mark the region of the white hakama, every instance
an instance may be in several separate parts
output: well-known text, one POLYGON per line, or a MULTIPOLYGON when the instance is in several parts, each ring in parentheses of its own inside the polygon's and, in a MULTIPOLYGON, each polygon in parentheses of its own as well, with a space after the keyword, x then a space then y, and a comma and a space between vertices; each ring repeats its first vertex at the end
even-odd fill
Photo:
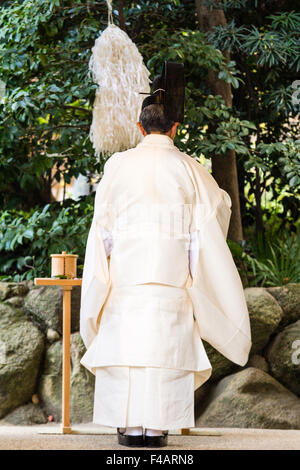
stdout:
POLYGON ((166 430, 194 427, 194 391, 210 377, 212 369, 193 317, 193 308, 186 289, 160 285, 149 284, 112 289, 104 307, 99 330, 94 345, 80 361, 84 364, 91 366, 96 377, 95 384, 93 423, 113 427, 133 427, 142 426, 146 428, 166 430))
POLYGON ((110 366, 97 368, 96 373, 93 422, 104 426, 119 427, 134 427, 141 426, 146 428, 166 430, 173 429, 189 428, 195 426, 194 415, 194 372, 181 370, 153 367, 110 366))

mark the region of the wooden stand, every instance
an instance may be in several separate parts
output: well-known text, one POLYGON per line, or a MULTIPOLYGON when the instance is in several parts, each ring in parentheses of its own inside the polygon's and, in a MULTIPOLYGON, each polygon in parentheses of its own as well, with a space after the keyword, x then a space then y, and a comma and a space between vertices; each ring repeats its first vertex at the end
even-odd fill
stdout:
POLYGON ((63 291, 63 366, 62 389, 62 425, 61 430, 62 434, 71 434, 72 430, 70 424, 70 352, 71 324, 71 291, 73 286, 80 286, 82 283, 82 279, 66 279, 44 278, 35 278, 34 281, 35 285, 58 286, 62 287, 63 291))

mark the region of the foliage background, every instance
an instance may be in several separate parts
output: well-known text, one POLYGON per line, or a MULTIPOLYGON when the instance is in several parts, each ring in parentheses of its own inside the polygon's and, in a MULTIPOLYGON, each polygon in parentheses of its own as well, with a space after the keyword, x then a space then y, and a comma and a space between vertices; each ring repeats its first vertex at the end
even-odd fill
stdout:
MULTIPOLYGON (((123 1, 123 10, 126 31, 138 47, 153 78, 160 70, 163 61, 169 59, 184 62, 186 74, 186 119, 176 138, 176 145, 209 167, 211 154, 224 155, 228 149, 236 150, 242 215, 245 238, 243 245, 229 243, 241 273, 250 285, 276 285, 291 281, 299 282, 299 239, 300 141, 298 120, 300 95, 293 86, 299 77, 300 63, 300 13, 293 2, 268 0, 263 2, 242 0, 222 2, 228 25, 218 27, 210 34, 201 33, 197 22, 194 0, 152 1, 137 2, 123 1), (233 107, 228 108, 220 96, 213 96, 206 82, 207 71, 217 70, 219 78, 232 85, 233 107), (224 50, 230 51, 230 61, 223 56, 224 50), (294 92, 299 99, 291 99, 294 92)), ((49 254, 65 250, 79 254, 79 267, 83 262, 84 250, 93 208, 93 195, 74 201, 67 198, 61 203, 54 202, 50 192, 54 181, 70 182, 72 176, 85 175, 90 179, 100 178, 105 159, 96 160, 88 135, 96 86, 88 72, 88 62, 95 40, 107 25, 106 1, 35 0, 2 1, 0 9, 0 78, 7 86, 0 108, 0 278, 19 280, 49 275, 49 254)), ((115 1, 114 19, 117 25, 121 17, 115 1)), ((215 2, 208 1, 212 8, 215 2)))

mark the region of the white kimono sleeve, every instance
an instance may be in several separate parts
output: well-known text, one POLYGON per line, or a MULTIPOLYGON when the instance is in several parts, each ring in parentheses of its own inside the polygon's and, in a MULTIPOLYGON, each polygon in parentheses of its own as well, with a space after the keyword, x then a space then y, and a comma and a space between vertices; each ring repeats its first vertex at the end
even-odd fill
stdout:
POLYGON ((198 243, 197 260, 193 269, 193 283, 188 289, 194 308, 194 315, 198 325, 201 338, 205 340, 226 357, 230 360, 242 366, 246 364, 251 347, 251 335, 249 315, 245 298, 242 282, 226 240, 231 214, 231 200, 229 195, 219 187, 221 197, 215 209, 205 218, 195 223, 198 241, 195 242, 196 235, 194 235, 194 245, 198 243))
POLYGON ((109 181, 104 174, 96 190, 94 214, 87 241, 85 255, 84 266, 82 280, 81 298, 80 319, 80 333, 83 341, 87 349, 88 349, 95 338, 98 331, 100 315, 99 314, 109 292, 111 283, 109 269, 109 262, 107 258, 111 248, 111 240, 109 236, 109 207, 106 203, 107 197, 107 188, 109 181))

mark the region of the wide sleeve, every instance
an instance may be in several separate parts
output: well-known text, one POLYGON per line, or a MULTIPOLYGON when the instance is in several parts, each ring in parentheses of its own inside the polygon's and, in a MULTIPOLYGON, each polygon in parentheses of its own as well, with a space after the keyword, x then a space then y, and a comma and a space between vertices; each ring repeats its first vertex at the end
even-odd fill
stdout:
POLYGON ((97 188, 96 192, 93 219, 89 232, 86 247, 82 280, 80 315, 80 334, 87 349, 97 335, 101 309, 109 292, 111 283, 110 279, 108 253, 109 250, 111 221, 111 209, 109 203, 109 185, 110 179, 109 172, 104 170, 104 174, 97 188))
POLYGON ((231 214, 231 199, 227 192, 219 188, 219 200, 215 207, 208 216, 203 219, 199 217, 194 225, 197 233, 199 246, 192 284, 188 289, 193 303, 195 318, 199 328, 200 336, 226 357, 230 360, 242 366, 246 364, 251 347, 251 335, 249 315, 241 279, 226 240, 231 214))

